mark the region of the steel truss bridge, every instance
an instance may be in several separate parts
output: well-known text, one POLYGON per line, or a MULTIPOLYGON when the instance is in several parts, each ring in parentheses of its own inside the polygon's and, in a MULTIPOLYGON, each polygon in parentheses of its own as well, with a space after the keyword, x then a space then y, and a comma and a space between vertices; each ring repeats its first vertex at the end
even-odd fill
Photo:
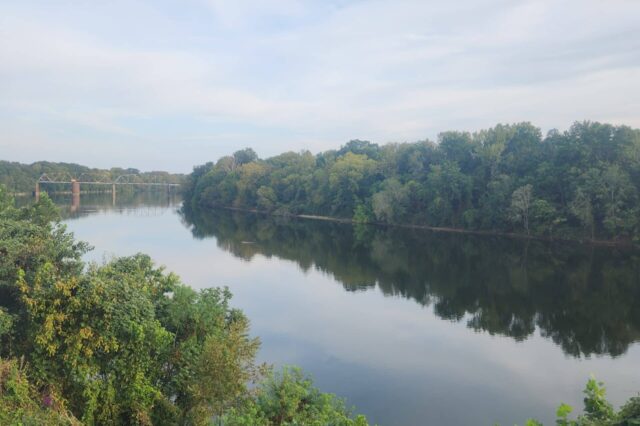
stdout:
POLYGON ((164 187, 170 190, 181 186, 180 184, 161 182, 161 176, 156 176, 155 180, 142 182, 139 174, 127 174, 121 175, 113 180, 103 175, 84 173, 74 177, 68 173, 43 173, 36 182, 34 194, 37 201, 40 197, 40 187, 44 184, 70 184, 73 197, 72 202, 72 212, 76 211, 80 205, 80 185, 96 185, 111 186, 112 200, 112 204, 116 205, 116 186, 122 186, 164 187))
POLYGON ((99 185, 127 185, 148 186, 179 187, 181 184, 162 182, 162 176, 156 176, 150 181, 141 181, 142 177, 138 174, 126 174, 118 176, 116 179, 112 180, 102 175, 87 173, 83 173, 75 177, 68 173, 43 173, 36 183, 36 188, 43 184, 65 184, 78 185, 82 184, 99 185))

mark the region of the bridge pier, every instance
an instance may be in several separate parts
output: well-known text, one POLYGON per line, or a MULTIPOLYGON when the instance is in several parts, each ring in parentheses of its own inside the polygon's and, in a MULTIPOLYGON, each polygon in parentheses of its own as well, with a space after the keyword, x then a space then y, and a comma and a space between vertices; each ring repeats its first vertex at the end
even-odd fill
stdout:
POLYGON ((80 182, 74 179, 73 178, 71 182, 72 184, 72 194, 73 196, 80 195, 80 182))
POLYGON ((73 213, 74 213, 79 209, 80 205, 80 194, 73 194, 72 197, 71 210, 69 210, 73 213))
POLYGON ((71 212, 76 212, 78 209, 80 205, 80 182, 74 179, 73 178, 71 182, 72 184, 72 203, 71 212))
POLYGON ((53 177, 43 174, 35 184, 35 189, 34 194, 37 201, 39 199, 41 191, 41 184, 62 184, 66 185, 71 183, 73 200, 73 206, 78 207, 79 205, 81 191, 80 186, 81 183, 91 185, 112 185, 112 204, 116 204, 117 185, 138 185, 150 188, 154 188, 158 186, 167 188, 168 194, 172 195, 174 186, 179 188, 180 184, 151 182, 129 182, 122 178, 130 175, 124 175, 120 176, 114 181, 107 182, 99 180, 86 180, 82 181, 83 172, 78 178, 71 178, 67 175, 63 177, 52 175, 53 177))

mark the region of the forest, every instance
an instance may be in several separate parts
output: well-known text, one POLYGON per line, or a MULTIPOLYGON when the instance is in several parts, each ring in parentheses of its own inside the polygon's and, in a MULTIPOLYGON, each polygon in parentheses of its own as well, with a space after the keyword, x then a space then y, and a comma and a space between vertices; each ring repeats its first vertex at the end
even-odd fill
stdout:
MULTIPOLYGON (((97 169, 71 163, 61 163, 41 161, 30 164, 23 164, 16 162, 0 161, 0 184, 13 194, 27 194, 34 191, 36 181, 44 174, 49 174, 57 176, 65 176, 69 178, 77 178, 84 174, 87 180, 94 181, 100 180, 105 181, 112 181, 123 175, 128 175, 129 181, 167 183, 182 183, 185 175, 179 174, 173 174, 162 171, 143 172, 133 168, 125 168, 97 169)), ((54 187, 49 187, 42 190, 71 190, 60 185, 54 187)))
POLYGON ((589 122, 576 122, 566 131, 551 130, 543 137, 541 129, 527 122, 497 126, 476 132, 447 131, 438 135, 437 143, 427 140, 411 143, 392 143, 381 145, 361 140, 352 140, 337 150, 330 150, 314 155, 308 151, 288 152, 266 159, 259 159, 254 150, 249 148, 196 167, 186 180, 184 193, 187 206, 191 208, 211 208, 222 207, 264 211, 280 215, 313 215, 350 220, 356 222, 429 227, 587 241, 604 240, 624 244, 640 242, 640 130, 626 126, 589 122))

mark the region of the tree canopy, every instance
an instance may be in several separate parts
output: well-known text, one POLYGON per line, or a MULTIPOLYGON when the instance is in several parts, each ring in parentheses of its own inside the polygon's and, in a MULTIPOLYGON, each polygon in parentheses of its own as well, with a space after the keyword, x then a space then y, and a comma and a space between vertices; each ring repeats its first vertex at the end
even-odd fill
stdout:
POLYGON ((500 125, 473 133, 448 131, 439 135, 438 142, 394 143, 381 145, 354 139, 339 149, 313 155, 307 151, 287 153, 261 160, 249 149, 197 167, 187 180, 185 191, 186 203, 192 207, 229 207, 260 210, 278 214, 323 215, 363 222, 455 228, 573 239, 601 239, 627 242, 640 240, 640 129, 593 122, 576 122, 565 132, 552 130, 544 138, 540 129, 527 122, 508 125, 500 125))

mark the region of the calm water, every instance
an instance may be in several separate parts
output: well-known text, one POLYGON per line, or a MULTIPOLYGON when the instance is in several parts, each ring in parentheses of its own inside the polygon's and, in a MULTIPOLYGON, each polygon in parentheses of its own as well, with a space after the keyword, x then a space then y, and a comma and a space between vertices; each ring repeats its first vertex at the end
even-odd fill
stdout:
POLYGON ((132 196, 115 201, 108 196, 83 197, 80 206, 64 209, 69 229, 96 248, 87 258, 99 261, 110 256, 144 252, 182 277, 183 281, 196 288, 226 285, 234 292, 234 303, 252 319, 252 332, 263 340, 259 359, 277 365, 296 364, 312 375, 320 388, 344 396, 372 421, 384 425, 514 425, 533 415, 551 426, 556 406, 560 401, 581 407, 581 391, 590 374, 606 382, 611 400, 617 405, 640 390, 640 268, 640 254, 608 249, 486 238, 269 217, 220 211, 206 214, 179 214, 177 199, 165 196, 132 196))

